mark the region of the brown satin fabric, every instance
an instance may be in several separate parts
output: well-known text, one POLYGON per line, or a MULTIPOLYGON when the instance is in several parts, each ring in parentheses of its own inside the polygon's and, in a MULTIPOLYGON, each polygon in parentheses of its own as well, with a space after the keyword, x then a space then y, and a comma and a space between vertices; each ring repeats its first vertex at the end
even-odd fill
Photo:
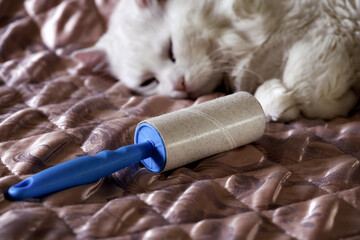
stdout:
MULTIPOLYGON (((151 173, 141 166, 137 165, 124 169, 94 183, 69 189, 40 198, 16 202, 7 199, 6 192, 9 187, 34 173, 85 154, 94 154, 105 149, 113 149, 133 143, 133 135, 137 123, 145 119, 189 106, 194 103, 189 100, 175 100, 157 96, 147 97, 134 96, 120 83, 109 77, 79 67, 67 57, 73 50, 92 45, 105 30, 108 16, 117 0, 26 0, 0 0, 0 221, 0 239, 219 239, 355 239, 360 233, 360 108, 355 109, 350 117, 329 121, 301 119, 288 124, 276 123, 267 123, 265 135, 255 143, 193 163, 181 168, 160 174, 151 173)), ((221 95, 217 93, 197 99, 195 104, 221 95)))

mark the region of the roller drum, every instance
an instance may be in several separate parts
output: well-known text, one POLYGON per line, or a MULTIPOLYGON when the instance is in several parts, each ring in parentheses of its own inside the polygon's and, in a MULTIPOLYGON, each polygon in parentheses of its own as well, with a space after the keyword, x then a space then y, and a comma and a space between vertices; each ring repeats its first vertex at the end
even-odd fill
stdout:
MULTIPOLYGON (((262 108, 256 98, 246 92, 239 92, 207 102, 146 120, 140 123, 138 128, 146 125, 154 128, 161 139, 164 146, 159 144, 155 147, 163 152, 163 158, 143 160, 143 163, 152 171, 158 172, 173 169, 203 158, 239 147, 252 142, 258 139, 263 135, 265 128, 265 116, 262 108), (157 169, 151 169, 152 161, 157 161, 158 166, 157 169)), ((141 139, 137 136, 143 132, 138 130, 135 135, 135 142, 147 141, 147 137, 143 136, 141 139)))

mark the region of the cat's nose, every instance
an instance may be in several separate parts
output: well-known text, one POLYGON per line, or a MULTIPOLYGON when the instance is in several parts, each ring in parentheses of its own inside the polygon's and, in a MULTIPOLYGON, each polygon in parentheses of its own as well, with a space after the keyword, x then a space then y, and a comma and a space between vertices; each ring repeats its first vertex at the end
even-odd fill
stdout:
POLYGON ((174 90, 178 91, 182 91, 184 92, 186 91, 186 87, 185 80, 184 76, 183 76, 179 78, 176 82, 174 86, 174 90))

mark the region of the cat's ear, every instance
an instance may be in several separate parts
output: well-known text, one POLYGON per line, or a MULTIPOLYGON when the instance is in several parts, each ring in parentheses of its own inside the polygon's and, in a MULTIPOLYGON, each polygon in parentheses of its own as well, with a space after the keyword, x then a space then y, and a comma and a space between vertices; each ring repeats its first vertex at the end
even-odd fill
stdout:
POLYGON ((108 63, 107 56, 106 52, 102 49, 94 47, 83 49, 74 52, 71 56, 75 61, 79 62, 86 68, 90 69, 95 72, 104 71, 108 70, 108 63))
POLYGON ((157 3, 157 4, 161 5, 165 3, 167 1, 165 0, 135 0, 135 1, 140 8, 147 8, 152 6, 157 3))

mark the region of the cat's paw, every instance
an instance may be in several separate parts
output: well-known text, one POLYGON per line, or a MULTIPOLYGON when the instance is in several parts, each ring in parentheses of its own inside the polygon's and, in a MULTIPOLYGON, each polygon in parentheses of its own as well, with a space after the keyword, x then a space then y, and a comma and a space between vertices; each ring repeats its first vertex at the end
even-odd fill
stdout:
POLYGON ((284 122, 293 120, 299 117, 300 111, 298 106, 292 94, 283 86, 282 82, 278 79, 274 79, 263 82, 263 84, 258 87, 255 93, 255 97, 257 98, 264 110, 267 121, 284 121, 284 122))

